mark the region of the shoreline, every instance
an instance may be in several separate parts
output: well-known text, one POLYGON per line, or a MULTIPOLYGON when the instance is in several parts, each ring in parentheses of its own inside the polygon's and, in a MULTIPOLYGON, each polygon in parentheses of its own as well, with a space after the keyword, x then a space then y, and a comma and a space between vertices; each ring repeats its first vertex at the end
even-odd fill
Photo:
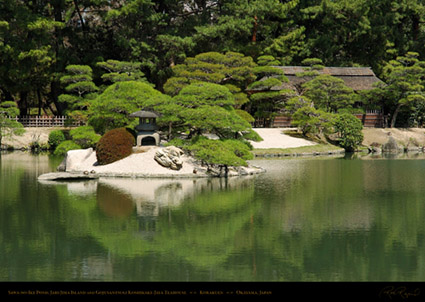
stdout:
POLYGON ((346 153, 343 149, 342 151, 335 151, 321 152, 317 151, 313 152, 290 153, 280 152, 276 151, 276 152, 260 154, 254 154, 254 157, 259 159, 264 158, 273 158, 278 157, 276 158, 289 157, 295 157, 316 156, 327 156, 342 155, 346 153))
POLYGON ((212 166, 206 167, 192 157, 185 154, 180 149, 181 153, 178 159, 181 163, 179 167, 173 169, 158 162, 156 156, 171 147, 161 147, 154 146, 147 147, 141 152, 134 153, 122 159, 106 165, 98 165, 95 151, 91 148, 87 149, 73 150, 69 151, 62 162, 58 167, 57 172, 46 173, 39 176, 39 180, 84 179, 104 177, 127 178, 197 178, 220 177, 231 177, 253 175, 266 172, 263 168, 250 165, 237 167, 230 166, 226 169, 223 167, 212 166))

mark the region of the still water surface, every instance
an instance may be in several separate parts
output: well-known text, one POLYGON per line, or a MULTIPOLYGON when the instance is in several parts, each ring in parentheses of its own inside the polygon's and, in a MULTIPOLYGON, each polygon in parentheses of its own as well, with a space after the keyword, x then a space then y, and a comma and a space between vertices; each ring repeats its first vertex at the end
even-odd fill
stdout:
POLYGON ((110 179, 74 182, 37 182, 37 175, 55 170, 61 159, 42 155, 36 156, 18 152, 0 155, 0 281, 425 281, 425 156, 393 159, 349 158, 309 158, 254 161, 268 170, 266 174, 242 178, 182 180, 110 179))

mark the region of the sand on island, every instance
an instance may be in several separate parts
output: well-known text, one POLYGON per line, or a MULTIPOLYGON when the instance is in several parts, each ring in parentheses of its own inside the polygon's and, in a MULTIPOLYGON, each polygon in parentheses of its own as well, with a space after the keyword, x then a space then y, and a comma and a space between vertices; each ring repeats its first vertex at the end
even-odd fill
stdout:
POLYGON ((138 153, 134 153, 125 158, 106 165, 97 165, 96 153, 91 149, 69 151, 67 156, 66 171, 70 172, 93 171, 99 174, 107 174, 121 176, 130 175, 148 175, 192 175, 195 169, 200 170, 192 158, 182 155, 183 167, 179 170, 173 170, 160 165, 154 160, 155 152, 161 147, 151 147, 146 152, 138 153))
MULTIPOLYGON (((99 175, 134 176, 159 176, 163 175, 172 176, 194 176, 194 170, 199 177, 207 176, 206 167, 200 167, 198 162, 191 157, 184 154, 180 157, 184 164, 180 170, 171 170, 160 165, 153 159, 158 148, 164 148, 153 146, 147 148, 144 152, 138 153, 134 153, 123 159, 107 165, 97 165, 96 153, 92 149, 82 150, 76 150, 68 152, 66 167, 66 172, 75 172, 92 171, 99 175)), ((283 133, 284 128, 275 128, 271 129, 259 128, 254 129, 264 140, 260 142, 252 142, 254 149, 273 148, 292 148, 296 147, 314 145, 315 143, 304 139, 296 138, 290 136, 283 133)), ((248 174, 258 172, 256 167, 246 167, 248 174)))

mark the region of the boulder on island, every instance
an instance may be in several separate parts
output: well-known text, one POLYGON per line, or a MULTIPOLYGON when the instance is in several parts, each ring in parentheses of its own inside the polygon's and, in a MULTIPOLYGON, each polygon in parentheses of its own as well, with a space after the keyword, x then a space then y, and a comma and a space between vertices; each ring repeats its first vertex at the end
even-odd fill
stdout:
POLYGON ((68 151, 65 157, 64 161, 61 165, 62 167, 58 170, 67 171, 65 172, 76 171, 82 171, 87 170, 87 166, 92 162, 96 155, 96 152, 92 149, 94 148, 90 148, 86 149, 82 149, 72 150, 68 151))
POLYGON ((180 170, 183 165, 183 160, 179 157, 185 153, 182 150, 178 148, 173 146, 168 146, 170 147, 162 148, 158 149, 155 154, 154 158, 157 163, 164 167, 169 168, 173 170, 180 170))

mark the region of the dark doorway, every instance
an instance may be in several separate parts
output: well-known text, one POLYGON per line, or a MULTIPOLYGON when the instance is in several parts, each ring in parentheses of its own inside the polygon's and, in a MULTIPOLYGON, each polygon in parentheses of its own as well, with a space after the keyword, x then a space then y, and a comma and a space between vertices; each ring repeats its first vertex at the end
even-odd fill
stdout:
POLYGON ((144 146, 152 146, 156 145, 156 141, 154 137, 150 136, 143 138, 141 142, 141 145, 144 146))

